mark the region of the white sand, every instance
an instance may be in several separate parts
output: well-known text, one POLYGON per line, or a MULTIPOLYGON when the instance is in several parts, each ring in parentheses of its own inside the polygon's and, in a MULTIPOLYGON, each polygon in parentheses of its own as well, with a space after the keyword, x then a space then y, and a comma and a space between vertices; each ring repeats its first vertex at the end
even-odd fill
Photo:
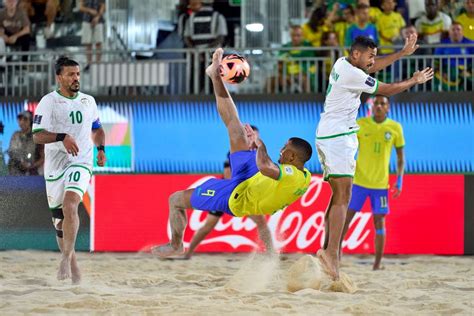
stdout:
POLYGON ((236 314, 308 315, 321 314, 395 314, 399 315, 416 314, 453 314, 472 315, 474 311, 474 257, 448 257, 426 256, 389 258, 385 260, 386 271, 371 272, 372 257, 345 256, 342 270, 352 279, 358 290, 353 294, 331 292, 323 285, 320 290, 306 289, 291 293, 286 289, 286 276, 290 267, 305 255, 283 255, 282 260, 263 259, 259 256, 223 254, 215 255, 197 255, 188 261, 161 261, 147 254, 99 254, 79 253, 79 262, 83 272, 83 283, 75 287, 68 282, 60 282, 55 279, 59 258, 59 253, 31 251, 0 251, 0 315, 30 314, 37 313, 60 314, 164 314, 194 315, 231 313, 236 314))

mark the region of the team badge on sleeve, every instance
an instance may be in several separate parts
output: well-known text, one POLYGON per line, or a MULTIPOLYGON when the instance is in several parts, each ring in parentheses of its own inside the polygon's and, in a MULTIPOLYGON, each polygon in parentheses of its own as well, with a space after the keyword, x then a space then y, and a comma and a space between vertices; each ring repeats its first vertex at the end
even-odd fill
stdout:
POLYGON ((35 115, 33 120, 33 124, 41 124, 42 116, 43 115, 35 115))
POLYGON ((365 84, 371 87, 373 87, 374 86, 376 82, 375 79, 369 76, 369 78, 368 76, 365 82, 365 84))
POLYGON ((283 169, 285 169, 285 173, 289 175, 292 175, 294 173, 292 168, 289 166, 287 166, 283 169))

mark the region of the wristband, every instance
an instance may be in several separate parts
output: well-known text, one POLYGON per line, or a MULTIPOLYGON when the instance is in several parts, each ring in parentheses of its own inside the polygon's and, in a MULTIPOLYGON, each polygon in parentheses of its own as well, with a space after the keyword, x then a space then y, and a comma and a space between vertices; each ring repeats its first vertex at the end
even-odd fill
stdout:
POLYGON ((63 133, 58 133, 56 137, 56 141, 63 141, 65 138, 67 134, 63 133))
POLYGON ((403 176, 397 176, 396 186, 400 191, 402 188, 403 180, 403 176))
POLYGON ((97 148, 98 151, 103 151, 105 154, 105 146, 104 145, 101 145, 97 146, 97 148))

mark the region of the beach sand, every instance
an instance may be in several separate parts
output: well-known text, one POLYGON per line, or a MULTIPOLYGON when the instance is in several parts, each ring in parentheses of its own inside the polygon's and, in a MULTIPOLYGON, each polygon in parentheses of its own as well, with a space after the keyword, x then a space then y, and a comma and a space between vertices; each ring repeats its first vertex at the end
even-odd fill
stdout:
POLYGON ((385 258, 385 270, 372 272, 372 257, 345 256, 342 271, 348 275, 356 291, 352 294, 331 291, 331 282, 323 276, 321 280, 321 290, 305 289, 292 293, 287 290, 289 268, 306 255, 300 254, 282 255, 277 259, 248 254, 206 254, 196 255, 190 260, 160 260, 150 254, 114 253, 79 253, 78 258, 83 274, 83 282, 79 285, 71 285, 70 280, 62 282, 56 280, 56 271, 59 261, 59 253, 34 251, 2 251, 0 255, 0 315, 31 314, 39 313, 76 315, 89 314, 174 314, 185 315, 224 314, 267 314, 277 315, 354 314, 358 315, 391 314, 403 315, 412 314, 447 314, 474 315, 474 257, 406 256, 385 258))

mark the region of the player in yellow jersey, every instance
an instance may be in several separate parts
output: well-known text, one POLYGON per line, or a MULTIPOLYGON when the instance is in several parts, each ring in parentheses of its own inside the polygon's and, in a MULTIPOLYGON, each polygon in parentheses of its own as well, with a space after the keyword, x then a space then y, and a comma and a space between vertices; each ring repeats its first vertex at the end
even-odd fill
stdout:
POLYGON ((357 122, 360 127, 357 137, 359 142, 359 146, 352 196, 347 215, 343 232, 344 237, 355 214, 360 211, 367 198, 370 198, 375 229, 375 261, 372 269, 377 270, 381 268, 381 262, 386 238, 385 225, 385 217, 389 211, 388 197, 389 179, 389 165, 392 148, 395 147, 397 155, 397 180, 394 187, 394 199, 401 195, 404 170, 404 152, 403 148, 405 144, 402 127, 399 123, 386 117, 390 106, 388 97, 377 95, 374 101, 372 117, 361 118, 357 122))
POLYGON ((183 233, 187 224, 187 218, 185 210, 191 208, 210 211, 221 211, 233 216, 241 217, 245 216, 271 214, 288 206, 301 197, 309 187, 311 174, 303 165, 311 158, 312 152, 311 145, 303 139, 294 137, 289 139, 281 150, 279 164, 273 163, 267 153, 265 145, 256 135, 249 125, 244 126, 240 121, 236 107, 219 73, 219 69, 223 53, 223 49, 219 48, 214 52, 212 63, 206 70, 207 75, 211 78, 217 103, 217 109, 220 116, 227 128, 230 140, 230 160, 232 168, 231 179, 210 179, 194 189, 179 191, 172 194, 169 199, 170 215, 170 222, 172 237, 169 243, 151 248, 152 252, 162 257, 178 255, 183 253, 183 233))

